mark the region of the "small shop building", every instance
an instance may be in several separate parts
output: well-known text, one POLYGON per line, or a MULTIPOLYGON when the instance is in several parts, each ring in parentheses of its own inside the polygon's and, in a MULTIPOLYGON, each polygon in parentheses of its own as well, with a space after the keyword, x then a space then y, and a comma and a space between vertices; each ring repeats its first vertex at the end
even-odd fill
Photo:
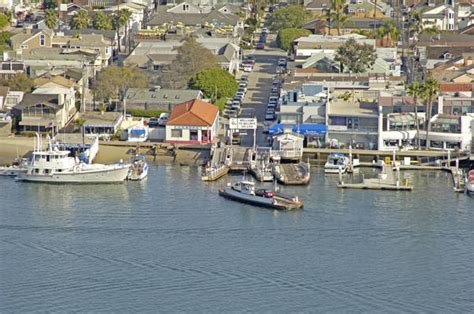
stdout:
POLYGON ((166 125, 166 142, 176 144, 208 144, 213 143, 216 138, 219 120, 219 109, 215 105, 199 99, 195 99, 176 105, 173 109, 166 125))

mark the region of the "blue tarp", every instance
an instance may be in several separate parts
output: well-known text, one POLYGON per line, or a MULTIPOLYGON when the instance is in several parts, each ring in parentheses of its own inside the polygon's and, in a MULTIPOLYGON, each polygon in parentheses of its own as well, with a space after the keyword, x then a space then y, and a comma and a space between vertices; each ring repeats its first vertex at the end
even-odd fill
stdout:
POLYGON ((322 135, 326 134, 327 130, 327 126, 324 124, 301 124, 298 126, 295 124, 291 125, 287 124, 275 124, 277 125, 274 125, 269 129, 269 133, 272 134, 282 133, 284 127, 292 127, 292 131, 296 133, 299 133, 303 135, 312 135, 310 134, 318 135, 322 135))

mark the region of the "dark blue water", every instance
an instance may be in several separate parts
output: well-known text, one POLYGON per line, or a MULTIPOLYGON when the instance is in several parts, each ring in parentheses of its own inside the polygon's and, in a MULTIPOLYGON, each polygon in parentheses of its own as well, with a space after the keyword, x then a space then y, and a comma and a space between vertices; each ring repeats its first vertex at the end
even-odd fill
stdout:
POLYGON ((474 312, 474 197, 452 193, 449 176, 438 172, 415 172, 409 174, 416 187, 414 192, 379 192, 335 189, 336 177, 326 177, 315 169, 310 187, 283 188, 286 192, 298 193, 305 201, 305 210, 293 212, 278 212, 240 204, 218 197, 217 190, 225 180, 212 184, 202 183, 195 168, 168 166, 154 166, 146 182, 95 186, 27 184, 0 177, 0 313, 37 311, 150 312, 306 311, 319 312, 474 312))

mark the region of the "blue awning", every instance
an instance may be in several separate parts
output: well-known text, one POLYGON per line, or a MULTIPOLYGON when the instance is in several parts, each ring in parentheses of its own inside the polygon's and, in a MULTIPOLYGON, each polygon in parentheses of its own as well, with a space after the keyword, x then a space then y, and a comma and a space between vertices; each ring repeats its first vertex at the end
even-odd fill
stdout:
POLYGON ((131 135, 145 135, 145 133, 146 133, 144 129, 131 129, 130 132, 131 135))
POLYGON ((324 124, 301 124, 298 126, 295 124, 289 125, 291 124, 277 124, 273 126, 269 129, 269 133, 272 134, 282 133, 285 126, 286 127, 292 127, 292 131, 303 135, 312 135, 310 134, 318 135, 322 135, 326 134, 327 130, 327 126, 324 124))

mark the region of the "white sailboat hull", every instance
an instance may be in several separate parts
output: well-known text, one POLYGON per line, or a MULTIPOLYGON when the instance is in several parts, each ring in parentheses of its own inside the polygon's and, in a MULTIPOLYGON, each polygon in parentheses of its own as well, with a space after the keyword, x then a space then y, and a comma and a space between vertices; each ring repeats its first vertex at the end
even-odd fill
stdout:
POLYGON ((18 180, 32 182, 55 183, 116 183, 125 181, 128 175, 130 165, 124 164, 125 165, 112 166, 108 168, 98 169, 88 169, 75 172, 63 172, 61 173, 57 172, 50 174, 21 174, 18 178, 18 180))

